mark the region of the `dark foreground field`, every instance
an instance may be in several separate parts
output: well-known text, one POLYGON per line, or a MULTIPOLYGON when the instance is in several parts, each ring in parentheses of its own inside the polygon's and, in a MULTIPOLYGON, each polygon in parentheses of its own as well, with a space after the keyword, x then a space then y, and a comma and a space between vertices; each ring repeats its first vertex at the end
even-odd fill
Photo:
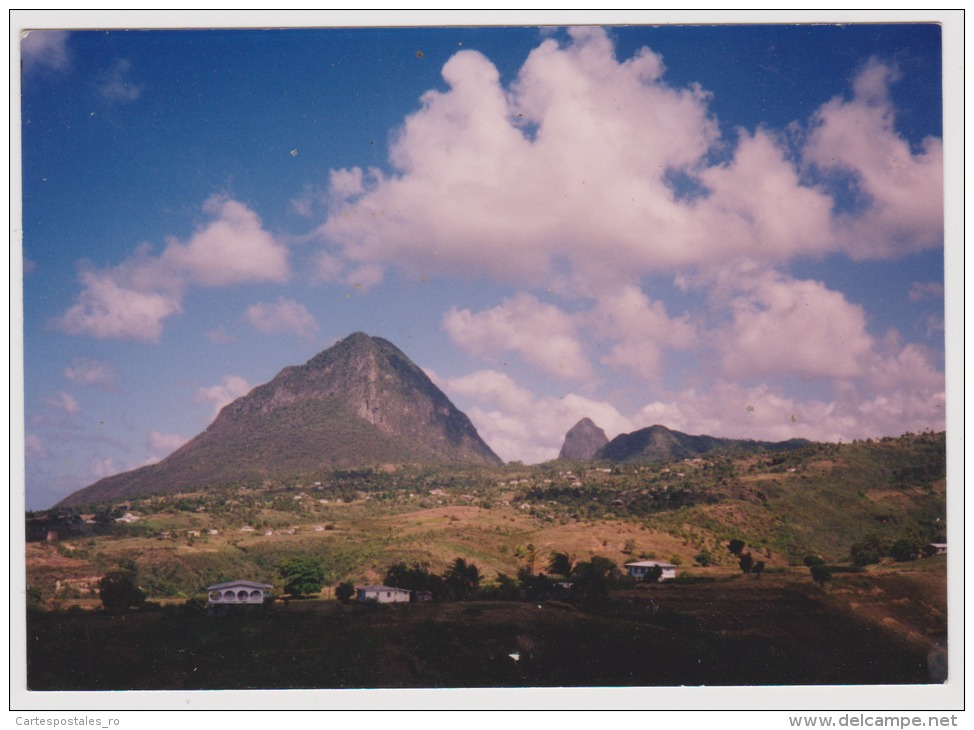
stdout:
POLYGON ((930 672, 930 650, 941 619, 921 620, 921 634, 900 631, 857 614, 846 602, 812 584, 772 579, 645 587, 614 595, 611 602, 597 610, 583 610, 566 604, 476 601, 434 605, 342 606, 333 601, 292 602, 289 607, 219 618, 160 611, 113 615, 97 612, 78 614, 32 614, 28 620, 28 683, 31 690, 468 687, 511 686, 619 686, 927 683, 944 679, 930 672))

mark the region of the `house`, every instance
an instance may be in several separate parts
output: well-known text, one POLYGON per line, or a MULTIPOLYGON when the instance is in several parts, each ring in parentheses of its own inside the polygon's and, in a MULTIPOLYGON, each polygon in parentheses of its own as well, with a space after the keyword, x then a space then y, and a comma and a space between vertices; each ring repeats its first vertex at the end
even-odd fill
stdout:
POLYGON ((662 570, 662 574, 660 580, 676 579, 676 565, 673 564, 647 560, 645 561, 630 562, 625 564, 628 574, 633 577, 642 578, 648 573, 650 569, 659 566, 662 570))
POLYGON ((947 543, 930 543, 924 547, 923 553, 927 556, 931 556, 945 554, 947 553, 947 543))
POLYGON ((360 602, 373 601, 381 603, 409 602, 411 591, 404 589, 378 585, 371 586, 356 586, 356 600, 360 602))
POLYGON ((213 585, 207 588, 208 596, 208 607, 235 605, 262 605, 265 599, 272 589, 272 585, 242 580, 237 580, 213 585))

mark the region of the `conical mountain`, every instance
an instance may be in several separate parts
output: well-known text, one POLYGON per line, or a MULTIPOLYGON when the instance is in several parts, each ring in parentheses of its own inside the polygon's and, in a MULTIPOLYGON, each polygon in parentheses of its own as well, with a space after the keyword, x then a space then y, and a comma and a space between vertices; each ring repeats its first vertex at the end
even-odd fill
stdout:
POLYGON ((559 454, 559 459, 586 460, 592 459, 599 450, 609 442, 605 432, 590 419, 585 416, 566 433, 563 445, 559 454))
POLYGON ((285 367, 274 379, 224 407, 209 428, 159 463, 106 478, 67 497, 60 506, 79 505, 153 494, 171 493, 213 485, 241 482, 246 483, 327 469, 369 466, 381 464, 436 463, 496 465, 502 462, 479 436, 471 422, 406 355, 388 341, 356 332, 300 366, 285 367))

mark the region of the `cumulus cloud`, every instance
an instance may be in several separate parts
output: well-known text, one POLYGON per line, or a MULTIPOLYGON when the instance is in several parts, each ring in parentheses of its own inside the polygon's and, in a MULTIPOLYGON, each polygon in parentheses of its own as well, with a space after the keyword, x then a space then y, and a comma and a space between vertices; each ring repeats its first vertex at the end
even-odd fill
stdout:
POLYGON ((886 257, 940 245, 942 238, 942 157, 939 140, 929 139, 916 152, 896 131, 886 89, 896 76, 876 61, 856 77, 851 100, 833 99, 787 139, 766 129, 740 130, 735 140, 723 139, 710 112, 708 92, 696 86, 678 88, 666 83, 662 59, 646 48, 621 62, 603 29, 573 29, 568 44, 546 39, 530 54, 514 83, 505 88, 493 63, 474 50, 454 55, 441 70, 448 89, 424 94, 420 110, 407 118, 390 146, 391 175, 356 168, 331 171, 332 210, 319 232, 347 264, 391 265, 413 271, 490 275, 500 280, 593 296, 646 274, 731 262, 744 258, 777 263, 839 250, 857 258, 886 257), (829 176, 852 176, 868 202, 846 211, 829 176))
POLYGON ((97 388, 110 391, 117 391, 117 374, 114 368, 109 364, 91 358, 73 358, 70 365, 64 369, 64 374, 67 379, 78 386, 97 388))
POLYGON ((44 68, 56 71, 65 71, 70 65, 70 59, 68 47, 69 31, 59 30, 32 30, 23 35, 21 41, 21 54, 22 68, 25 73, 44 68))
POLYGON ((79 277, 83 287, 77 301, 56 323, 69 334, 149 342, 156 342, 160 339, 165 319, 182 311, 182 302, 186 289, 192 285, 214 287, 261 281, 284 282, 289 276, 286 248, 263 229, 258 215, 239 202, 216 195, 204 204, 203 209, 211 219, 184 242, 170 238, 160 256, 154 256, 148 243, 139 246, 131 257, 116 266, 100 269, 83 262, 79 277))
POLYGON ((578 379, 592 376, 592 368, 584 353, 574 320, 555 306, 545 303, 528 294, 519 294, 493 309, 478 313, 452 308, 444 317, 443 323, 453 342, 467 352, 481 358, 498 360, 503 353, 517 352, 521 358, 547 374, 566 379, 578 379))
POLYGON ((836 242, 855 259, 888 257, 939 246, 943 243, 944 190, 942 140, 929 137, 915 151, 894 129, 895 111, 888 97, 888 87, 900 77, 895 68, 873 58, 855 79, 853 99, 833 98, 816 113, 803 155, 806 162, 826 172, 851 174, 862 199, 857 209, 838 215, 834 223, 836 242))
POLYGON ((167 434, 161 433, 155 430, 150 430, 148 436, 148 445, 150 450, 156 454, 163 455, 167 455, 184 445, 189 439, 177 433, 167 434))
POLYGON ((260 333, 275 333, 291 331, 305 338, 313 337, 318 330, 318 325, 315 319, 301 303, 281 298, 275 303, 258 303, 248 307, 245 314, 245 319, 260 333))
POLYGON ((597 307, 595 320, 595 335, 614 339, 615 343, 608 354, 601 359, 606 364, 625 367, 646 380, 656 380, 662 375, 665 349, 688 349, 696 344, 698 335, 696 327, 687 315, 675 319, 669 317, 662 302, 650 300, 637 286, 625 286, 604 296, 597 307))
POLYGON ((827 289, 821 282, 796 280, 772 271, 756 276, 745 291, 734 296, 729 305, 732 315, 731 325, 721 330, 717 337, 721 360, 726 374, 739 377, 766 377, 796 375, 808 378, 848 378, 861 374, 864 357, 873 349, 873 342, 866 330, 866 315, 862 308, 847 301, 841 293, 827 289))
POLYGON ((624 416, 610 403, 572 394, 561 397, 539 397, 519 385, 506 374, 492 370, 485 370, 455 378, 438 378, 434 373, 430 376, 452 398, 461 398, 472 404, 465 409, 481 436, 502 459, 534 463, 556 458, 563 442, 565 433, 583 417, 590 417, 611 437, 634 428, 633 422, 624 416))
POLYGON ((141 96, 143 86, 132 80, 132 73, 133 67, 131 61, 127 59, 119 59, 103 76, 98 88, 100 94, 110 101, 134 101, 141 96))
POLYGON ((63 391, 54 396, 48 397, 46 400, 47 405, 55 409, 71 415, 79 413, 81 409, 79 404, 75 397, 68 393, 63 391))
POLYGON ((201 403, 212 403, 214 407, 212 416, 215 418, 223 407, 249 392, 252 387, 242 376, 230 375, 224 377, 218 385, 200 388, 196 394, 195 401, 201 403))

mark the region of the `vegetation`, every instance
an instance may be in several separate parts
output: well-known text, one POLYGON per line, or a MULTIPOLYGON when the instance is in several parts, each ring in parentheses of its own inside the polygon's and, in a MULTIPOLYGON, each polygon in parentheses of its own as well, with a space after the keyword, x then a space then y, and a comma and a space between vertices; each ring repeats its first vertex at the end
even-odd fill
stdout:
POLYGON ((98 583, 99 598, 106 610, 119 612, 144 605, 146 601, 146 594, 138 587, 135 573, 128 570, 117 570, 108 573, 98 583))
POLYGON ((295 557, 287 560, 280 566, 279 573, 284 582, 284 592, 292 596, 314 595, 320 592, 324 585, 325 575, 321 565, 318 561, 308 557, 295 557))

